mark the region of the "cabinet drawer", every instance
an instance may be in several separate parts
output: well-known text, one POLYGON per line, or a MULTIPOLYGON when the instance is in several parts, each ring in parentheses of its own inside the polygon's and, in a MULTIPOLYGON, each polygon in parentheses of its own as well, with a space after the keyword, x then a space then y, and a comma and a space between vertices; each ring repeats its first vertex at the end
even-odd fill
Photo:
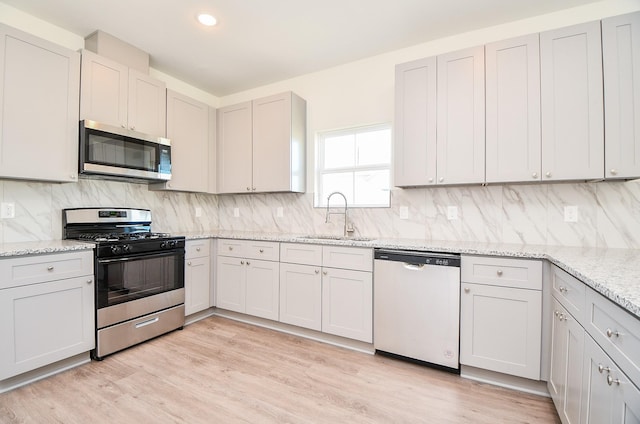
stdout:
POLYGON ((93 275, 94 271, 93 266, 93 250, 87 250, 87 251, 46 255, 42 255, 18 257, 9 258, 0 260, 0 289, 21 286, 36 283, 89 275, 93 275))
POLYGON ((190 240, 186 241, 185 246, 185 258, 187 259, 210 256, 210 239, 204 239, 202 240, 190 240))
POLYGON ((280 248, 280 262, 309 265, 320 266, 322 265, 322 246, 317 245, 294 243, 281 243, 280 248))
POLYGON ((542 262, 538 260, 530 260, 490 257, 461 256, 461 281, 465 282, 507 287, 531 289, 538 290, 542 290, 542 262))
POLYGON ((280 255, 278 242, 252 241, 245 241, 245 257, 247 258, 263 260, 274 261, 278 261, 280 255))
POLYGON ((246 245, 244 240, 226 239, 218 239, 218 249, 217 254, 220 256, 243 257, 245 256, 246 245))
POLYGON ((335 246, 323 246, 322 259, 322 266, 327 267, 365 271, 371 272, 373 267, 373 253, 372 249, 335 246))
POLYGON ((586 303, 585 328, 594 339, 630 378, 636 385, 640 386, 640 320, 625 311, 592 289, 586 288, 586 303))
POLYGON ((586 286, 583 282, 570 275, 556 266, 552 266, 552 281, 551 288, 552 294, 580 324, 584 326, 584 317, 585 295, 586 286))

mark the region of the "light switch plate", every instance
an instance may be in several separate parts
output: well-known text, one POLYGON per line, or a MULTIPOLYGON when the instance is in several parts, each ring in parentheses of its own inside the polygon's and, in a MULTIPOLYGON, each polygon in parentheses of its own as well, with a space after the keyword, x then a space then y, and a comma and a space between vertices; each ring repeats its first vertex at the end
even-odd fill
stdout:
POLYGON ((564 209, 564 221, 567 222, 577 222, 578 220, 578 206, 565 206, 564 209))
POLYGON ((282 218, 284 214, 283 213, 283 207, 277 207, 276 211, 276 215, 278 218, 282 218))
POLYGON ((233 208, 233 216, 235 217, 239 217, 240 215, 239 209, 240 208, 237 207, 233 208))
POLYGON ((3 202, 0 205, 0 218, 15 218, 15 203, 3 202))
POLYGON ((201 217, 202 215, 202 208, 200 207, 195 207, 195 217, 201 217))
POLYGON ((458 218, 458 207, 456 206, 448 206, 447 209, 447 216, 448 220, 457 220, 458 218))
POLYGON ((400 206, 399 211, 399 218, 403 220, 405 220, 409 219, 409 208, 406 206, 400 206))

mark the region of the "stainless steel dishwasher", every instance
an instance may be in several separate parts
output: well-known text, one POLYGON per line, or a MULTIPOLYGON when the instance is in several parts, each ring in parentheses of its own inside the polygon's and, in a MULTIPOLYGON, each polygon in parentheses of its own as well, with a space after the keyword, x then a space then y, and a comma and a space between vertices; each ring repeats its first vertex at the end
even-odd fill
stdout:
POLYGON ((374 255, 374 346, 377 352, 384 352, 433 364, 453 370, 459 370, 459 316, 460 294, 460 255, 425 252, 376 249, 374 255))

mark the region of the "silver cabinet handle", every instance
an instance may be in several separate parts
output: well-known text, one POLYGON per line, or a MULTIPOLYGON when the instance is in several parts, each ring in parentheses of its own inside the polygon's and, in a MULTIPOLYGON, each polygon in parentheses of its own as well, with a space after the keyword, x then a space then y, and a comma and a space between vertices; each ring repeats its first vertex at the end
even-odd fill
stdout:
POLYGON ((498 276, 502 276, 503 275, 503 271, 501 270, 497 270, 497 274, 498 276))
POLYGON ((191 261, 188 261, 187 265, 190 266, 192 265, 191 261))
POLYGON ((611 338, 613 336, 619 337, 620 335, 620 333, 619 332, 615 330, 611 330, 610 328, 607 328, 606 333, 607 337, 611 338))
POLYGON ((565 293, 569 291, 568 290, 566 287, 562 286, 561 285, 558 289, 561 293, 565 293))
POLYGON ((322 274, 326 276, 327 275, 327 271, 323 271, 322 274))
POLYGON ((233 249, 233 247, 232 246, 228 246, 229 251, 232 251, 233 249))
POLYGON ((54 266, 48 266, 47 269, 48 271, 52 271, 54 270, 54 266))
POLYGON ((315 274, 319 274, 320 271, 319 270, 315 270, 315 274))
POLYGON ((532 174, 532 178, 537 179, 538 177, 538 176, 537 172, 533 172, 532 174))
POLYGON ((264 253, 264 249, 259 249, 260 254, 261 253, 264 253))
POLYGON ((199 252, 200 252, 201 248, 200 247, 196 247, 196 251, 199 252))
POLYGON ((256 188, 254 187, 252 187, 252 191, 256 191, 256 188))
POLYGON ((245 261, 242 261, 240 262, 242 266, 243 265, 245 264, 245 261))
POLYGON ((131 126, 130 128, 131 130, 135 130, 135 126, 131 126))
POLYGON ((86 281, 86 284, 91 285, 93 281, 93 280, 90 279, 86 281))
POLYGON ((554 311, 554 315, 557 317, 559 316, 559 311, 555 310, 557 311, 554 311))
POLYGON ((611 370, 610 367, 606 367, 601 364, 598 364, 598 372, 602 374, 605 370, 608 374, 611 370))
POLYGON ((246 187, 247 192, 248 191, 251 191, 251 188, 250 187, 246 187))
POLYGON ((443 182, 444 181, 444 177, 440 177, 439 180, 439 182, 443 182))
POLYGON ((250 262, 248 261, 246 261, 246 265, 250 265, 250 262))
POLYGON ((612 175, 617 175, 618 171, 615 169, 611 169, 610 172, 612 175))
POLYGON ((121 128, 126 128, 126 125, 125 124, 121 124, 121 128))
POLYGON ((546 172, 545 175, 546 177, 550 178, 552 175, 552 173, 550 172, 546 172))
POLYGON ((607 375, 606 379, 609 386, 614 385, 612 384, 620 385, 620 380, 618 379, 612 379, 614 378, 610 375, 607 375))
POLYGON ((432 177, 428 179, 428 182, 431 183, 434 181, 434 177, 433 179, 432 177))
POLYGON ((470 288, 466 287, 468 288, 464 288, 464 292, 467 293, 471 292, 470 291, 470 288))

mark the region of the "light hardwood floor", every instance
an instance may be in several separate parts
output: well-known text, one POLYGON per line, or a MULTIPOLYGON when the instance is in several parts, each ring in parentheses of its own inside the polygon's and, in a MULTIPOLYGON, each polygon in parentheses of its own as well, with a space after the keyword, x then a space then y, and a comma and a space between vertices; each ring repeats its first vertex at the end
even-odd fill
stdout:
POLYGON ((463 379, 456 375, 381 356, 364 354, 217 317, 211 317, 159 338, 111 356, 100 362, 94 362, 0 395, 0 423, 90 423, 391 423, 560 423, 550 399, 516 392, 463 379))

